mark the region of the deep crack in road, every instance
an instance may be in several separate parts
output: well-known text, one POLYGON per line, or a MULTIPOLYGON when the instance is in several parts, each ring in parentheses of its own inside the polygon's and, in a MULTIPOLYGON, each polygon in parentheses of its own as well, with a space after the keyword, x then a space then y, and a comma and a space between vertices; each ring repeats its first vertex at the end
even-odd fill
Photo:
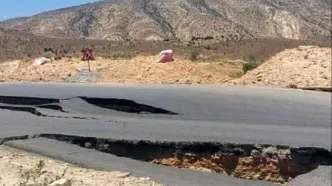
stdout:
POLYGON ((144 164, 146 162, 175 167, 216 172, 225 172, 229 175, 241 178, 264 180, 279 183, 284 183, 297 176, 318 169, 322 166, 331 166, 331 127, 330 94, 290 90, 219 87, 213 89, 209 87, 161 87, 157 89, 150 87, 105 87, 101 86, 90 89, 84 86, 73 87, 65 85, 32 85, 28 87, 24 85, 0 85, 0 115, 3 121, 0 125, 0 143, 39 153, 94 168, 117 168, 124 171, 132 171, 137 174, 151 177, 170 185, 228 185, 267 185, 263 182, 244 182, 211 173, 207 177, 206 173, 195 173, 181 169, 160 168, 156 165, 144 164), (281 174, 266 178, 262 172, 249 171, 248 167, 243 166, 244 161, 250 166, 263 168, 265 164, 276 162, 275 169, 281 174), (52 145, 56 150, 65 151, 72 148, 63 144, 73 144, 90 149, 89 156, 83 155, 70 156, 72 152, 54 155, 58 153, 48 147, 52 145), (108 153, 121 158, 114 161, 116 157, 101 155, 96 152, 108 153), (94 164, 104 158, 109 164, 94 164), (135 166, 130 167, 126 158, 130 158, 135 166), (29 89, 28 93, 18 94, 24 90, 29 89), (95 160, 86 162, 93 156, 95 160), (251 174, 260 174, 259 178, 251 174), (202 179, 194 179, 194 175, 202 179), (59 141, 67 143, 55 143, 59 141))

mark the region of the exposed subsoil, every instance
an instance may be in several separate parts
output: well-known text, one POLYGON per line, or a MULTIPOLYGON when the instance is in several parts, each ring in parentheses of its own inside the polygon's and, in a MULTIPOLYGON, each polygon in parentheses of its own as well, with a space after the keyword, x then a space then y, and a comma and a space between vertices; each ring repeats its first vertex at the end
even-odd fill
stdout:
POLYGON ((223 173, 238 178, 254 180, 262 180, 281 184, 285 184, 297 176, 312 171, 320 165, 332 165, 332 156, 330 151, 320 148, 309 147, 307 148, 295 148, 287 146, 263 145, 241 144, 218 143, 210 142, 162 142, 140 141, 117 140, 63 135, 53 134, 42 134, 38 136, 78 145, 84 148, 97 149, 95 150, 113 154, 120 157, 126 157, 142 161, 150 162, 163 165, 191 169, 199 171, 223 173))
POLYGON ((282 158, 275 156, 259 157, 255 157, 251 156, 245 157, 229 156, 221 153, 210 155, 193 154, 187 153, 167 158, 157 159, 152 160, 153 163, 170 166, 181 168, 187 168, 200 171, 208 172, 212 172, 223 173, 234 177, 252 180, 261 180, 283 184, 286 183, 297 176, 308 172, 318 167, 312 164, 303 165, 295 162, 291 159, 290 155, 286 155, 282 158))
POLYGON ((96 61, 91 61, 91 68, 94 73, 84 73, 88 67, 87 62, 80 61, 80 58, 64 58, 60 60, 56 60, 41 66, 35 66, 33 61, 25 61, 21 60, 10 62, 0 64, 0 81, 7 82, 58 82, 81 83, 86 83, 90 82, 97 83, 118 83, 141 84, 211 84, 224 83, 234 78, 242 75, 242 63, 237 61, 221 60, 216 59, 215 61, 200 63, 176 57, 174 62, 168 63, 156 63, 156 56, 139 56, 131 59, 109 59, 100 57, 96 57, 96 61))
MULTIPOLYGON (((79 58, 71 57, 53 61, 41 66, 34 66, 32 61, 17 60, 0 64, 0 81, 9 82, 15 82, 19 81, 28 82, 58 82, 81 83, 117 83, 140 84, 218 84, 227 83, 241 85, 270 86, 294 88, 315 88, 312 90, 318 90, 331 91, 332 86, 331 47, 304 46, 300 46, 297 48, 284 50, 273 57, 264 62, 257 68, 243 75, 243 64, 247 62, 240 60, 231 60, 226 57, 213 59, 209 61, 199 60, 195 62, 189 60, 182 57, 175 56, 174 62, 164 64, 156 63, 156 58, 153 56, 140 56, 130 59, 113 59, 98 57, 91 64, 92 72, 85 72, 88 67, 86 62, 82 62, 79 58)), ((255 63, 261 64, 260 60, 255 63)))
POLYGON ((279 53, 267 61, 257 68, 237 79, 229 81, 233 84, 244 85, 272 86, 294 88, 301 87, 317 87, 327 91, 331 91, 332 85, 332 49, 329 47, 305 46, 301 46, 293 49, 287 49, 279 53))

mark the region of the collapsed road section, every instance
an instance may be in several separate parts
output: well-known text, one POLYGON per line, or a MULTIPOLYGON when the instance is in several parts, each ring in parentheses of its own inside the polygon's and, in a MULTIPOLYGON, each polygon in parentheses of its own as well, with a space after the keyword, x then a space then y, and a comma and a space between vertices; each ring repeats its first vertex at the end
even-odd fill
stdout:
MULTIPOLYGON (((81 147, 112 154, 116 156, 129 158, 141 161, 180 168, 186 168, 199 171, 220 173, 239 178, 253 180, 262 180, 282 184, 286 183, 298 176, 309 172, 322 165, 328 166, 332 166, 332 156, 331 151, 322 148, 308 147, 295 148, 295 147, 264 144, 237 144, 214 142, 162 142, 123 140, 76 136, 57 134, 40 134, 32 136, 32 138, 40 137, 59 141, 80 146, 81 147)), ((20 140, 25 139, 16 137, 8 140, 20 140)), ((27 140, 30 136, 24 136, 27 140)))
MULTIPOLYGON (((192 116, 202 113, 201 122, 179 117, 173 117, 174 121, 164 117, 144 117, 138 121, 132 118, 127 119, 122 116, 127 116, 147 113, 172 115, 177 113, 167 110, 166 107, 175 108, 181 115, 186 116, 186 111, 167 103, 164 109, 136 102, 129 99, 125 100, 113 98, 105 98, 79 97, 64 99, 56 99, 60 102, 37 101, 33 102, 29 99, 24 98, 25 104, 20 104, 17 98, 9 97, 13 101, 0 103, 3 108, 15 112, 4 112, 4 116, 10 118, 3 126, 4 136, 22 133, 17 126, 23 125, 20 120, 15 118, 17 108, 32 108, 37 110, 21 109, 22 111, 34 114, 36 110, 41 113, 38 117, 73 116, 75 112, 82 114, 89 113, 90 109, 95 109, 96 113, 88 116, 105 117, 98 115, 99 112, 110 117, 118 115, 126 119, 120 120, 127 123, 121 126, 104 123, 97 125, 93 122, 86 121, 82 122, 44 118, 21 115, 29 119, 29 124, 23 128, 31 127, 30 123, 40 122, 36 127, 28 130, 22 134, 38 133, 38 140, 45 140, 79 149, 79 147, 88 148, 82 150, 96 153, 111 157, 129 160, 136 163, 140 166, 147 165, 180 172, 193 172, 197 174, 225 177, 220 174, 244 179, 255 180, 262 180, 281 184, 286 183, 302 174, 318 170, 323 165, 331 167, 331 151, 317 147, 329 148, 323 140, 329 136, 327 122, 329 118, 324 110, 327 106, 324 102, 325 98, 321 99, 322 103, 318 105, 320 111, 307 110, 303 111, 297 108, 314 104, 299 101, 299 107, 293 108, 290 103, 284 107, 273 109, 278 106, 268 106, 262 108, 271 108, 268 113, 261 109, 252 111, 250 103, 247 109, 236 112, 231 119, 232 123, 223 123, 225 117, 212 122, 205 122, 211 115, 200 110, 192 112, 192 116), (279 116, 289 111, 294 111, 281 120, 275 117, 267 117, 262 119, 261 113, 272 115, 278 110, 279 116), (251 113, 256 114, 246 126, 240 122, 248 119, 251 113), (314 114, 318 116, 308 122, 305 120, 314 114), (297 144, 306 145, 310 148, 296 148, 297 144), (320 125, 302 127, 308 123, 316 124, 316 121, 320 125), (246 144, 246 140, 250 143, 269 143, 260 145, 246 144), (239 121, 234 119, 242 114, 244 119, 239 121), (199 142, 208 140, 215 140, 220 143, 210 142, 199 142), (75 108, 85 105, 89 106, 80 110, 75 108), (222 143, 227 141, 238 142, 239 144, 222 143), (315 136, 320 140, 311 139, 306 136, 315 136), (282 146, 276 144, 289 144, 294 146, 282 146), (78 136, 60 135, 64 133, 78 136), (152 141, 140 141, 141 139, 148 139, 152 141), (260 125, 249 125, 253 123, 260 123, 260 125), (133 141, 127 139, 138 139, 139 141, 133 141), (68 144, 74 144, 80 146, 77 147, 68 144), (194 142, 180 142, 190 140, 194 142), (69 113, 60 113, 61 110, 69 113), (278 140, 283 137, 287 140, 278 140), (122 112, 130 114, 122 114, 117 112, 122 112), (196 171, 182 170, 191 169, 196 171), (57 141, 67 142, 66 144, 57 141), (50 119, 50 123, 45 124, 50 119), (247 134, 246 138, 241 138, 247 134), (235 135, 230 137, 225 135, 235 135), (292 140, 297 140, 293 144, 292 140), (10 131, 9 135, 6 130, 10 131), (203 171, 208 173, 197 172, 203 171), (105 139, 109 137, 113 139, 105 139)), ((233 101, 228 102, 225 98, 222 103, 214 105, 210 110, 222 111, 224 117, 237 110, 231 105, 233 101)), ((214 96, 212 100, 200 103, 213 104, 214 96)), ((146 102, 152 103, 161 104, 161 102, 151 100, 146 102)), ((267 105, 274 105, 275 102, 267 102, 267 105)), ((193 107, 188 102, 185 108, 193 107)), ((22 140, 22 138, 14 138, 10 140, 22 140)), ((233 179, 247 182, 251 181, 237 179, 233 179)), ((90 155, 81 155, 85 158, 90 155)), ((262 106, 266 103, 263 99, 262 106)), ((25 142, 29 140, 15 142, 25 142)))
POLYGON ((58 99, 40 98, 34 97, 22 97, 4 96, 0 96, 0 103, 15 105, 38 105, 51 104, 60 103, 60 100, 58 99))
POLYGON ((123 112, 140 114, 142 113, 159 114, 174 115, 178 115, 177 113, 173 112, 160 108, 154 107, 149 105, 137 103, 134 101, 125 99, 105 98, 99 98, 83 97, 79 97, 88 103, 97 106, 107 109, 123 112))
POLYGON ((67 112, 60 106, 61 100, 69 100, 77 98, 84 100, 88 104, 106 109, 111 110, 128 113, 143 114, 156 114, 175 115, 179 115, 177 113, 160 108, 145 104, 138 103, 132 100, 111 98, 101 98, 83 97, 79 96, 68 99, 53 99, 47 98, 24 97, 0 96, 0 103, 5 104, 4 106, 0 105, 0 109, 4 109, 18 111, 28 112, 38 116, 44 115, 40 113, 34 108, 39 108, 50 109, 56 111, 67 112))

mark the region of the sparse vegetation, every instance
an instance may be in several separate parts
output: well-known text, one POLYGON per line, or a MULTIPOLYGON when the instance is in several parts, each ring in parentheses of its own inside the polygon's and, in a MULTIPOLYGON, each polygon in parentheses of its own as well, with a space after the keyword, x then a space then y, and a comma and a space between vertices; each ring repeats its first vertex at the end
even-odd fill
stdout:
POLYGON ((189 54, 189 59, 192 61, 197 61, 198 60, 199 52, 198 51, 194 49, 195 50, 191 50, 189 54))
POLYGON ((173 43, 161 41, 155 42, 137 41, 125 42, 114 42, 99 40, 89 40, 83 39, 71 40, 45 37, 33 35, 17 31, 0 29, 3 33, 0 40, 0 48, 5 49, 0 51, 0 62, 11 60, 22 59, 27 58, 27 54, 30 54, 29 60, 31 59, 44 56, 44 53, 49 52, 53 53, 54 57, 59 56, 64 57, 68 55, 79 57, 83 56, 80 49, 88 47, 93 47, 93 53, 95 57, 99 56, 112 59, 131 58, 137 55, 147 54, 156 55, 161 51, 167 49, 172 49, 176 51, 175 56, 185 56, 189 59, 203 61, 214 56, 219 56, 224 54, 225 57, 232 59, 237 59, 240 57, 247 56, 248 47, 250 48, 250 52, 258 56, 257 61, 265 60, 286 48, 293 48, 302 45, 313 45, 312 42, 306 41, 282 40, 269 40, 243 41, 240 43, 231 43, 228 48, 224 43, 205 43, 199 46, 191 44, 181 43, 173 43), (200 57, 200 54, 204 55, 204 58, 200 57))
POLYGON ((26 186, 31 185, 30 182, 34 183, 35 186, 45 186, 51 183, 52 181, 47 182, 47 180, 43 181, 43 183, 38 183, 38 180, 43 173, 43 171, 42 171, 45 166, 45 164, 43 160, 40 160, 33 168, 23 171, 21 175, 22 181, 20 184, 20 186, 26 186))
POLYGON ((50 59, 52 59, 56 57, 56 56, 53 52, 49 51, 45 52, 44 51, 43 57, 50 59))
POLYGON ((254 55, 250 55, 246 57, 245 56, 244 61, 245 61, 249 63, 256 63, 256 61, 257 61, 255 56, 254 55))
POLYGON ((118 171, 106 171, 82 168, 73 165, 69 163, 45 157, 39 156, 5 146, 0 146, 0 170, 1 174, 0 185, 3 186, 76 186, 85 186, 89 185, 94 186, 104 185, 111 186, 125 185, 130 186, 163 186, 163 185, 144 178, 144 180, 139 177, 133 177, 131 173, 118 171), (26 180, 28 176, 30 180, 26 180))
MULTIPOLYGON (((285 50, 275 55, 268 60, 264 61, 264 64, 253 70, 252 73, 248 73, 240 78, 230 82, 239 85, 247 85, 270 86, 284 87, 298 89, 302 89, 306 87, 332 87, 331 78, 331 47, 307 46, 300 46, 296 48, 285 50), (308 57, 305 61, 304 59, 308 54, 308 57)), ((247 68, 251 68, 251 63, 248 63, 247 68)), ((248 60, 249 62, 253 62, 255 60, 248 60)), ((254 59, 253 56, 247 59, 254 59)))
POLYGON ((254 55, 250 55, 244 58, 245 63, 243 63, 243 72, 246 73, 249 71, 250 71, 256 68, 257 67, 258 67, 257 61, 255 56, 254 55))
POLYGON ((290 85, 286 86, 288 88, 297 89, 298 88, 297 85, 293 84, 288 84, 290 85))
POLYGON ((113 52, 115 53, 105 54, 99 54, 99 56, 103 57, 103 58, 116 60, 119 59, 130 59, 136 56, 136 54, 131 52, 113 52))
POLYGON ((55 61, 60 60, 63 58, 61 56, 57 56, 53 58, 55 59, 53 60, 57 60, 55 61))

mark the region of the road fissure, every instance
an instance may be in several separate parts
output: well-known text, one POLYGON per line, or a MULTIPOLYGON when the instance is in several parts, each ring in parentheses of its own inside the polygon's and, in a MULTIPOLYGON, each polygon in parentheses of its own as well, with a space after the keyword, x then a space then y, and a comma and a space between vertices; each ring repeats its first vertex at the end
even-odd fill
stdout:
POLYGON ((143 140, 122 140, 90 137, 74 136, 58 134, 40 134, 41 137, 77 145, 84 148, 91 149, 115 155, 119 157, 124 157, 146 162, 150 162, 161 165, 192 169, 199 171, 223 173, 227 175, 244 179, 269 181, 282 184, 286 183, 299 175, 307 173, 322 165, 332 166, 332 155, 330 151, 322 148, 310 147, 301 147, 297 148, 288 146, 267 144, 238 144, 214 142, 170 142, 166 141, 162 142, 155 142, 143 140))

